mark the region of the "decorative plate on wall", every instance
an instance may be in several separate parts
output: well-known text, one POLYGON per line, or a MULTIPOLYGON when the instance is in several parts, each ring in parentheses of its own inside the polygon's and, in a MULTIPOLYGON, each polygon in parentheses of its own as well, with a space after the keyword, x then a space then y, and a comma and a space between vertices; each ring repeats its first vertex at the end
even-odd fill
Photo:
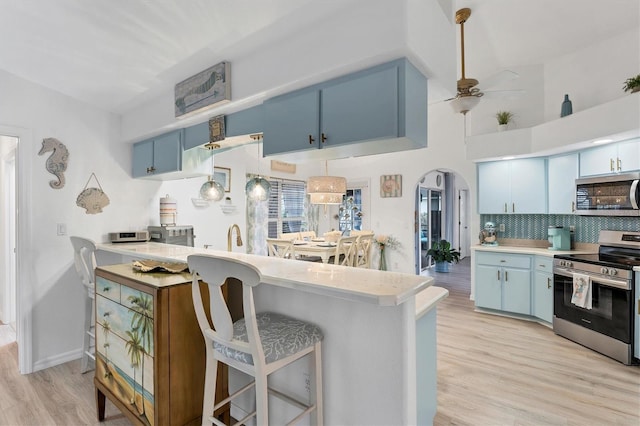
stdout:
POLYGON ((402 197, 402 175, 397 175, 382 175, 380 179, 380 195, 382 198, 397 197, 402 197))

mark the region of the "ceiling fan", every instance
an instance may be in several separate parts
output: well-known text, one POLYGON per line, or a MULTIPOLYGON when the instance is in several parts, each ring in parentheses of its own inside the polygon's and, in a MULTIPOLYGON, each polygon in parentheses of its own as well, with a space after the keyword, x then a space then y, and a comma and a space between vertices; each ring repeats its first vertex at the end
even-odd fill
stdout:
MULTIPOLYGON (((471 15, 471 8, 462 8, 455 13, 456 23, 460 25, 461 45, 461 77, 457 82, 457 95, 453 98, 447 99, 455 111, 464 115, 480 102, 480 98, 486 94, 478 87, 479 81, 475 79, 466 77, 465 72, 464 33, 464 24, 471 15)), ((491 87, 499 83, 517 78, 518 74, 512 71, 504 70, 485 80, 484 87, 491 87)), ((507 91, 495 91, 489 93, 496 94, 500 94, 504 96, 515 95, 523 92, 520 90, 509 90, 507 91)))

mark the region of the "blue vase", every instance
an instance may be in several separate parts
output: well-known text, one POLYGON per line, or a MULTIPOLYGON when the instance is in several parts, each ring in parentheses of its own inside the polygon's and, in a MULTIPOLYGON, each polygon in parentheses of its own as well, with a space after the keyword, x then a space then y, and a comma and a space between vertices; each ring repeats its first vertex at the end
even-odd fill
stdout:
POLYGON ((569 101, 569 97, 567 93, 564 96, 564 100, 561 107, 561 117, 564 117, 568 115, 572 114, 572 103, 570 99, 569 101))
POLYGON ((448 262, 436 262, 435 267, 435 271, 438 272, 449 272, 449 267, 450 263, 448 262))

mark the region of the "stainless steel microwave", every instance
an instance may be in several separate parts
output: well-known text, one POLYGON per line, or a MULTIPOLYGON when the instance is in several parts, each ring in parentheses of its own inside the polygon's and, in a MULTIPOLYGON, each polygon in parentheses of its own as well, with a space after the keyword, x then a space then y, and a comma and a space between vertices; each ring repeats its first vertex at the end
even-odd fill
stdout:
POLYGON ((576 213, 582 215, 607 216, 640 216, 639 202, 640 198, 639 190, 640 177, 640 173, 628 173, 615 175, 584 178, 576 179, 576 213))

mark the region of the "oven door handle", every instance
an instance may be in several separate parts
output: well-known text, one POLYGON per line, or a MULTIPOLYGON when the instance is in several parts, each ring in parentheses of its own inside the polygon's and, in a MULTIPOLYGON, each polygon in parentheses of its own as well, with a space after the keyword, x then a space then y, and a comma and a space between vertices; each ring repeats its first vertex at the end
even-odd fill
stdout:
POLYGON ((638 186, 639 180, 633 180, 631 185, 630 187, 630 191, 629 195, 631 204, 634 210, 638 210, 637 188, 638 186))
MULTIPOLYGON (((612 287, 628 291, 631 290, 631 285, 629 281, 623 280, 618 280, 610 279, 599 276, 594 279, 594 277, 591 277, 591 281, 596 283, 602 286, 608 287, 612 287)), ((561 268, 554 268, 553 273, 555 275, 559 275, 571 278, 573 277, 573 271, 567 269, 561 268)))

